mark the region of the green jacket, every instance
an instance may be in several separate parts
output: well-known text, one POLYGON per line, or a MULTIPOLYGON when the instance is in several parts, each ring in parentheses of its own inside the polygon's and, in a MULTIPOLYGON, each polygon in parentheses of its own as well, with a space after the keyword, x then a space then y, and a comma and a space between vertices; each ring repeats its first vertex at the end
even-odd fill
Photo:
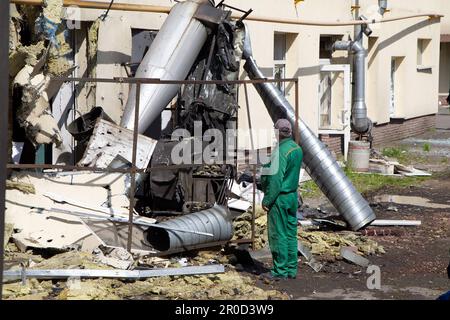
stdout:
POLYGON ((299 183, 299 174, 302 163, 303 155, 301 147, 297 145, 291 137, 280 141, 278 145, 274 150, 271 157, 271 162, 265 165, 264 168, 267 169, 271 167, 271 164, 274 164, 272 174, 267 175, 263 174, 261 178, 261 182, 264 194, 263 205, 269 208, 273 206, 280 194, 287 194, 297 192, 299 183), (278 168, 276 162, 278 159, 278 168))

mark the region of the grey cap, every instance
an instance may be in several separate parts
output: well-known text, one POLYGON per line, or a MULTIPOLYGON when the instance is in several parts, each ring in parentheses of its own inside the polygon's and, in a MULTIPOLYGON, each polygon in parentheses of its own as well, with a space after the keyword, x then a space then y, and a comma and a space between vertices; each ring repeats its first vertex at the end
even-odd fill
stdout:
POLYGON ((278 129, 280 138, 287 138, 292 136, 292 126, 290 122, 286 119, 279 119, 275 124, 274 128, 277 129, 278 129))

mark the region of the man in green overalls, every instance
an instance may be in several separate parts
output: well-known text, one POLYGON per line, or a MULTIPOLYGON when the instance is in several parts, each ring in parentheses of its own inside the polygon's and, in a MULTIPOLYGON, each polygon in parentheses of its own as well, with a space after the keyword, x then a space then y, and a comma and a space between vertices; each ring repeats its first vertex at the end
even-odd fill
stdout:
POLYGON ((273 280, 292 278, 296 278, 297 272, 298 249, 297 246, 297 219, 299 175, 303 157, 303 153, 301 147, 296 144, 292 137, 292 127, 290 122, 285 119, 281 119, 276 122, 275 127, 278 131, 278 144, 271 156, 271 162, 265 165, 262 174, 261 182, 264 193, 262 205, 264 210, 268 212, 268 238, 273 260, 273 267, 270 274, 264 276, 273 280))

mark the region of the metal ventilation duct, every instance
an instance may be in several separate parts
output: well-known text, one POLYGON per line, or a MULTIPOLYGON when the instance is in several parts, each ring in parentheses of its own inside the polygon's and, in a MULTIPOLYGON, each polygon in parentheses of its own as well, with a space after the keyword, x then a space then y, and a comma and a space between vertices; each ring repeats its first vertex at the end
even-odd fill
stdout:
POLYGON ((171 251, 179 249, 189 250, 193 249, 202 244, 229 241, 233 234, 231 217, 227 207, 216 205, 213 208, 190 214, 160 223, 159 225, 166 228, 150 227, 144 234, 145 239, 156 249, 160 251, 171 251), (185 232, 169 230, 171 228, 197 232, 210 233, 214 237, 185 232))
MULTIPOLYGON (((176 4, 165 21, 140 65, 136 73, 135 78, 149 78, 165 80, 184 80, 207 39, 207 28, 194 17, 199 7, 203 4, 208 4, 208 0, 191 0, 176 4)), ((141 88, 139 120, 139 133, 143 133, 177 94, 180 85, 143 84, 141 88)), ((130 93, 121 123, 123 127, 132 130, 134 126, 134 110, 136 99, 136 85, 132 85, 130 93)))

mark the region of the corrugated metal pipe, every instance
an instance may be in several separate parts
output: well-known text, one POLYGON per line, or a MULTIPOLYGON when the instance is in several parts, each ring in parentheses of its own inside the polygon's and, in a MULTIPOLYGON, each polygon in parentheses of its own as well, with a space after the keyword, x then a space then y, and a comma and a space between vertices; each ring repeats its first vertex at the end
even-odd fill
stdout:
MULTIPOLYGON (((304 153, 304 161, 307 171, 319 187, 353 230, 359 230, 372 222, 376 217, 373 211, 367 202, 355 188, 334 159, 329 151, 326 147, 316 136, 300 118, 298 124, 300 143, 304 153)), ((255 87, 262 99, 271 117, 274 122, 281 118, 287 118, 295 127, 295 113, 293 108, 280 91, 271 83, 257 83, 255 87)), ((244 57, 246 60, 244 67, 250 79, 260 79, 264 77, 252 55, 250 39, 246 31, 246 40, 244 46, 244 57)))
POLYGON ((215 243, 225 241, 229 241, 232 237, 233 231, 231 215, 228 209, 223 206, 215 205, 213 208, 186 215, 160 223, 159 226, 163 226, 165 229, 154 227, 149 227, 144 233, 145 238, 156 250, 163 251, 170 251, 180 249, 188 250, 193 249, 200 245, 208 243, 215 243), (170 230, 170 228, 193 231, 212 234, 213 237, 186 232, 170 230))
POLYGON ((367 114, 367 108, 365 100, 365 62, 367 53, 362 44, 362 41, 336 41, 333 45, 333 51, 340 50, 346 50, 354 54, 354 66, 353 70, 354 92, 354 99, 352 107, 351 124, 354 131, 359 134, 364 134, 370 132, 372 128, 372 123, 367 114))

